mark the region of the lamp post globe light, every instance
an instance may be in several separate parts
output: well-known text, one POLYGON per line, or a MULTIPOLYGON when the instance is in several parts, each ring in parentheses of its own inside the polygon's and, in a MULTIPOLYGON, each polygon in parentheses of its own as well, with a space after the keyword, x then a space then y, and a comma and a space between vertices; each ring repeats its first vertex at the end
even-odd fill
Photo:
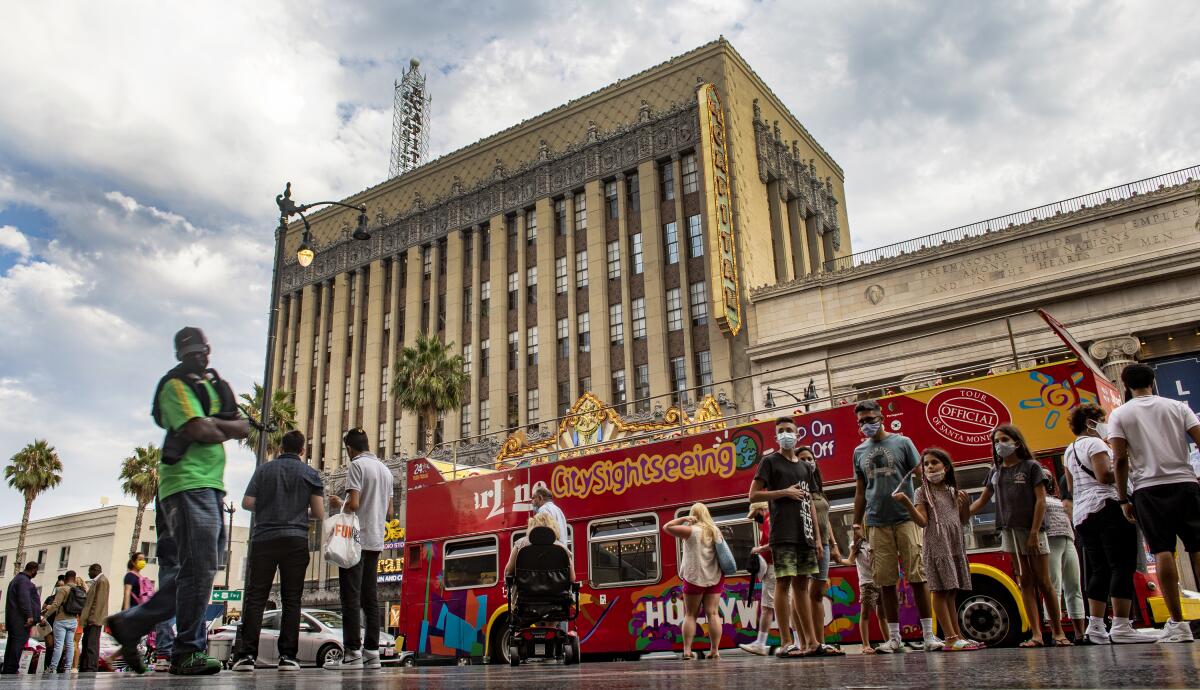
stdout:
POLYGON ((365 205, 356 206, 335 201, 323 201, 298 205, 292 200, 291 183, 288 182, 283 193, 275 197, 279 211, 279 224, 277 228, 268 319, 268 338, 259 425, 259 437, 256 449, 256 465, 260 465, 267 460, 269 435, 273 425, 271 417, 271 404, 273 397, 272 363, 274 359, 277 338, 276 329, 279 295, 281 291, 282 269, 285 242, 289 219, 297 214, 302 220, 304 229, 300 244, 295 255, 300 267, 309 267, 315 257, 311 227, 305 213, 314 208, 324 206, 335 206, 358 211, 357 226, 353 234, 354 239, 360 241, 370 240, 371 235, 367 228, 369 222, 365 205))

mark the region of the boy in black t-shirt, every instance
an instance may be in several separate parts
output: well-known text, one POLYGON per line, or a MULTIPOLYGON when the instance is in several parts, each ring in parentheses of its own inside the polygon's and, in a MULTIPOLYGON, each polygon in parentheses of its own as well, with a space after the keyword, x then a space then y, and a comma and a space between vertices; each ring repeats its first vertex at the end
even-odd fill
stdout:
POLYGON ((786 417, 776 420, 776 430, 780 451, 763 457, 750 489, 749 500, 753 502, 769 501, 771 526, 770 541, 776 576, 775 608, 781 637, 780 656, 791 657, 805 656, 821 648, 818 632, 813 630, 808 594, 809 578, 818 572, 817 553, 822 550, 821 538, 815 529, 816 516, 810 495, 812 471, 798 456, 796 426, 793 418, 786 417), (793 628, 799 632, 800 638, 787 645, 787 631, 793 628))

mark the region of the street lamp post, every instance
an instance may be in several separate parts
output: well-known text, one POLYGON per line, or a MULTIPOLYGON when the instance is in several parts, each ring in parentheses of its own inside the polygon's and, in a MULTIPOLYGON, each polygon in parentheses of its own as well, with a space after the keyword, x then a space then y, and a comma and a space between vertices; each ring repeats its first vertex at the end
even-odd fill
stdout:
POLYGON ((786 390, 770 387, 765 388, 767 395, 766 403, 769 408, 775 408, 773 394, 777 393, 786 395, 792 398, 796 403, 804 405, 806 413, 809 409, 809 402, 817 398, 815 383, 812 378, 804 391, 804 395, 803 399, 786 390))
MULTIPOLYGON (((222 505, 222 510, 229 515, 229 523, 227 531, 226 557, 225 564, 225 592, 229 591, 231 582, 232 556, 233 520, 236 508, 232 502, 222 505)), ((224 603, 224 612, 223 617, 227 622, 228 616, 229 602, 227 597, 224 603)))
POLYGON ((275 198, 279 211, 279 224, 276 230, 276 240, 268 321, 268 338, 259 425, 260 429, 256 453, 256 466, 266 462, 268 451, 268 438, 274 425, 271 415, 274 390, 272 371, 277 342, 276 324, 279 306, 278 302, 281 289, 284 247, 289 219, 294 215, 299 215, 305 227, 301 243, 297 251, 297 261, 303 267, 310 265, 315 256, 310 224, 304 213, 318 206, 338 206, 359 212, 357 227, 353 234, 354 240, 369 240, 371 236, 367 229, 368 219, 365 205, 356 206, 334 201, 324 201, 298 205, 291 199, 291 183, 287 182, 284 192, 275 198))

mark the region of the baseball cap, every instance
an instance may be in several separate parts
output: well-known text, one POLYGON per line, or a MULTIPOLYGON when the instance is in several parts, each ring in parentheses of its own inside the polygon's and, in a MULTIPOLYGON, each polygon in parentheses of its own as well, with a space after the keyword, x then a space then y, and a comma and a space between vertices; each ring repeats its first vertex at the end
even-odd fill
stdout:
POLYGON ((209 347, 202 331, 198 327, 189 327, 183 328, 176 333, 174 337, 175 348, 177 356, 182 357, 197 352, 209 352, 209 347))

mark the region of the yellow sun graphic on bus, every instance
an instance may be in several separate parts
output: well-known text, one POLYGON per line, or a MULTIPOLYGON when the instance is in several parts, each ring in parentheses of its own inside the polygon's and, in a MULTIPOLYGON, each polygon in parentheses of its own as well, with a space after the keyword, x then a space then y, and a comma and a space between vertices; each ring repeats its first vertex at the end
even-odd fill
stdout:
POLYGON ((1047 412, 1043 422, 1046 429, 1052 429, 1056 427, 1063 413, 1080 404, 1097 402, 1096 397, 1087 391, 1077 387, 1084 378, 1083 372, 1073 372, 1069 378, 1059 382, 1042 371, 1031 371, 1028 376, 1040 386, 1039 396, 1022 400, 1018 403, 1022 409, 1033 409, 1046 408, 1047 412))

